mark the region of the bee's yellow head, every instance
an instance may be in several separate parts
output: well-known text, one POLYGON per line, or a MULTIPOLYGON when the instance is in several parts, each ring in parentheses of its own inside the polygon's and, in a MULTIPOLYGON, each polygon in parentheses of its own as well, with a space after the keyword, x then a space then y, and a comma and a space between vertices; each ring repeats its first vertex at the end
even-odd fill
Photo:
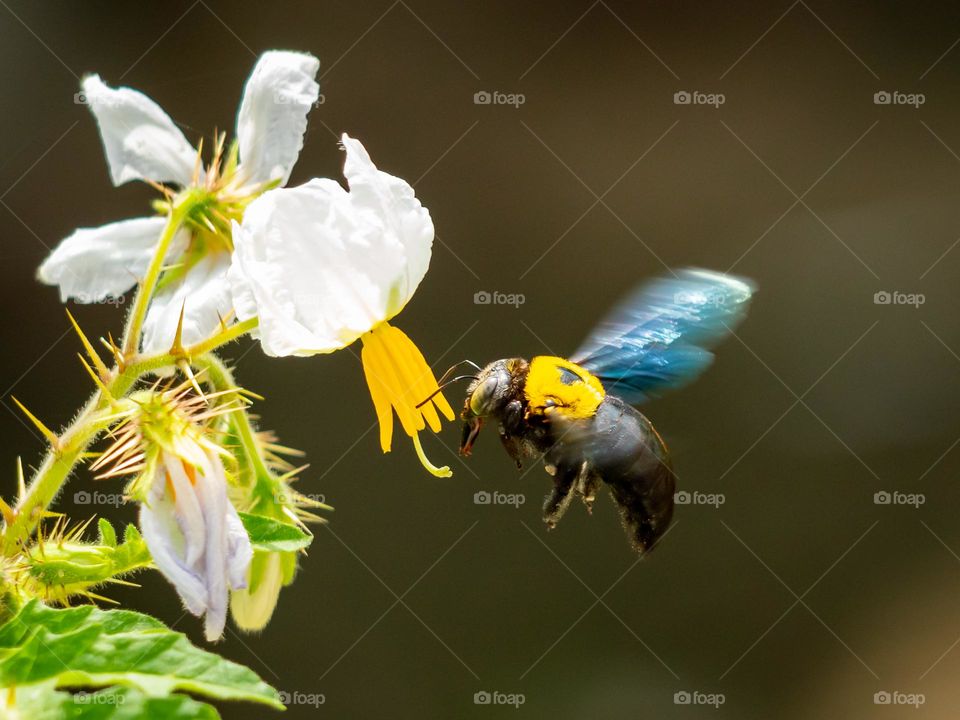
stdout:
POLYGON ((575 418, 585 418, 593 416, 605 396, 604 388, 597 378, 581 366, 559 357, 551 356, 537 356, 531 360, 524 390, 529 409, 533 413, 559 412, 568 417, 575 418))

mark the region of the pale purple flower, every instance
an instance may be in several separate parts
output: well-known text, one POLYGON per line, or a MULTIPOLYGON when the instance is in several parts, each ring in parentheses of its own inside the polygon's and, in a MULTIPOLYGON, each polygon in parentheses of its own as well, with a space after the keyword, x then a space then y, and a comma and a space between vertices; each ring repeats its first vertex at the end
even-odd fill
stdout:
POLYGON ((248 570, 253 553, 248 535, 227 495, 227 483, 223 465, 217 453, 197 445, 188 460, 164 450, 159 460, 147 496, 140 509, 140 528, 156 566, 175 587, 187 610, 196 616, 205 618, 205 636, 209 642, 222 637, 225 625, 230 591, 246 588, 248 570))

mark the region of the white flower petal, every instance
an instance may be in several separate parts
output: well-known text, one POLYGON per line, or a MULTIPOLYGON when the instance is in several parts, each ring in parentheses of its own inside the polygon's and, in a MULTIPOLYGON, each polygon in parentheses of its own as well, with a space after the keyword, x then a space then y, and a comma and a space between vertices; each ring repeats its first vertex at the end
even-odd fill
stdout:
POLYGON ((216 641, 223 634, 230 589, 244 588, 252 554, 249 539, 227 494, 226 474, 220 457, 198 447, 198 463, 188 475, 182 459, 170 454, 165 455, 150 490, 148 500, 141 506, 140 521, 142 531, 156 565, 175 587, 189 611, 198 616, 205 615, 205 635, 209 641, 216 641), (168 481, 173 492, 168 493, 168 481))
POLYGON ((250 310, 249 295, 254 296, 262 345, 268 355, 309 355, 331 351, 347 346, 387 317, 392 290, 404 282, 405 258, 400 241, 371 216, 356 212, 346 191, 331 180, 313 180, 301 187, 270 191, 248 206, 242 227, 234 231, 234 264, 230 275, 239 295, 238 319, 245 319, 250 310))
POLYGON ((227 574, 229 586, 233 590, 241 590, 247 588, 247 572, 253 557, 253 551, 248 534, 232 504, 228 504, 226 519, 227 543, 227 574))
POLYGON ((360 143, 344 135, 347 158, 345 171, 350 183, 350 193, 331 180, 316 179, 296 188, 272 190, 249 205, 241 225, 234 225, 233 236, 235 250, 229 278, 238 319, 259 318, 258 332, 265 354, 279 356, 327 353, 345 347, 384 320, 389 320, 403 308, 423 278, 429 263, 433 236, 433 223, 407 183, 377 170, 360 143))
POLYGON ((139 516, 139 523, 142 534, 155 564, 160 571, 173 585, 189 612, 196 616, 202 615, 207 607, 207 591, 205 581, 186 564, 183 558, 183 536, 177 523, 174 502, 165 496, 160 498, 152 497, 150 501, 141 505, 139 516))
POLYGON ((207 527, 201 502, 193 485, 185 472, 183 463, 179 458, 166 454, 164 466, 175 494, 175 510, 180 528, 184 537, 184 562, 196 572, 199 562, 203 559, 206 548, 207 527))
POLYGON ((431 257, 434 234, 434 227, 428 211, 415 197, 414 190, 407 182, 377 169, 362 144, 343 133, 342 142, 346 152, 344 174, 349 184, 351 198, 357 207, 368 209, 383 221, 402 243, 406 254, 405 284, 398 292, 399 307, 391 308, 390 315, 397 314, 413 295, 427 271, 431 257))
POLYGON ((82 95, 96 118, 107 157, 112 181, 117 186, 132 180, 146 180, 183 185, 190 184, 196 158, 196 151, 166 113, 152 100, 142 93, 127 87, 109 88, 96 74, 85 78, 82 83, 82 95))
MULTIPOLYGON (((121 221, 94 228, 81 228, 60 242, 39 268, 38 279, 47 284, 59 286, 61 300, 65 302, 69 297, 80 303, 101 302, 108 298, 121 296, 141 279, 151 259, 159 237, 166 223, 163 217, 147 217, 121 221)), ((175 237, 167 256, 174 257, 183 252, 188 241, 187 232, 181 232, 175 237)))
POLYGON ((208 338, 216 332, 220 325, 221 318, 226 322, 232 311, 230 292, 226 278, 227 270, 230 264, 230 256, 224 252, 217 252, 200 259, 175 283, 164 288, 154 296, 146 317, 143 334, 143 351, 149 353, 167 351, 173 344, 182 309, 184 314, 182 341, 184 345, 194 344, 208 338))
POLYGON ((194 486, 199 500, 203 507, 207 524, 205 556, 205 578, 207 590, 208 605, 205 617, 205 633, 207 641, 215 641, 223 634, 226 618, 228 598, 227 570, 228 558, 228 542, 226 522, 227 509, 230 505, 228 498, 224 471, 219 458, 214 458, 212 463, 208 462, 202 467, 198 468, 194 486))
POLYGON ((282 185, 286 183, 302 147, 307 123, 307 114, 318 98, 319 86, 314 78, 319 68, 319 62, 313 55, 284 51, 269 51, 260 57, 246 84, 237 119, 237 129, 241 166, 251 181, 262 182, 280 179, 282 185))

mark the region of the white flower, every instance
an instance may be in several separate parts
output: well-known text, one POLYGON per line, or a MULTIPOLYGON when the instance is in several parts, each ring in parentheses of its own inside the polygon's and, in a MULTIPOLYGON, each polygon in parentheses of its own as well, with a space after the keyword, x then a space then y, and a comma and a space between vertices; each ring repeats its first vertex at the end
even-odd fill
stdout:
POLYGON ((306 356, 335 351, 361 339, 364 371, 380 424, 382 450, 390 451, 394 409, 406 433, 412 438, 422 463, 434 474, 449 476, 449 468, 436 468, 427 462, 416 434, 428 424, 435 433, 441 428, 437 408, 451 421, 454 416, 422 354, 404 333, 388 323, 409 301, 428 269, 434 235, 433 222, 407 182, 378 170, 359 141, 342 136, 346 156, 344 171, 350 190, 329 179, 315 179, 297 188, 269 190, 249 205, 240 224, 233 224, 234 255, 228 276, 238 320, 260 318, 255 332, 266 354, 274 356, 306 356))
POLYGON ((330 352, 346 347, 402 310, 424 277, 430 262, 434 229, 429 213, 417 200, 409 183, 378 170, 359 141, 344 134, 342 139, 346 154, 344 173, 350 188, 349 193, 333 180, 316 178, 298 187, 267 192, 249 205, 241 225, 234 225, 234 253, 229 278, 238 320, 259 317, 258 334, 265 353, 272 356, 307 355, 330 352))
MULTIPOLYGON (((98 124, 113 183, 119 185, 134 180, 178 186, 183 191, 198 190, 210 198, 209 207, 187 221, 188 229, 179 233, 166 258, 167 265, 176 267, 162 281, 144 326, 144 351, 161 351, 171 346, 182 307, 184 311, 183 343, 189 344, 208 338, 230 314, 233 306, 224 280, 230 253, 229 222, 240 218, 247 203, 267 187, 286 183, 301 149, 309 111, 318 98, 319 88, 314 79, 320 63, 312 55, 272 50, 261 55, 246 84, 236 122, 238 165, 230 155, 222 168, 219 154, 207 171, 198 171, 198 153, 159 105, 145 95, 131 88, 110 88, 96 74, 83 79, 82 93, 98 124), (217 233, 206 230, 224 220, 217 233)), ((97 302, 123 294, 137 283, 145 271, 165 222, 163 217, 147 217, 81 229, 64 239, 40 267, 38 277, 45 283, 59 285, 62 301, 97 302)))
POLYGON ((227 483, 222 462, 217 454, 198 445, 188 461, 168 451, 163 452, 145 501, 140 508, 140 527, 155 564, 164 576, 173 584, 187 609, 196 616, 205 616, 205 635, 208 641, 219 640, 224 630, 230 591, 245 588, 247 575, 253 553, 247 533, 227 495, 227 483))

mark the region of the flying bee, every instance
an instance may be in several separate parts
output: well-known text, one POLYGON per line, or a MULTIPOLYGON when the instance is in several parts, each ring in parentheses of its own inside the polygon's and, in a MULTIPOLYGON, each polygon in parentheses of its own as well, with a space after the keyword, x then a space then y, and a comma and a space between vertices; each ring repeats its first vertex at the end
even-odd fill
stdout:
POLYGON ((503 446, 520 469, 525 459, 541 457, 554 485, 543 507, 543 519, 550 529, 562 518, 575 496, 579 496, 589 512, 601 485, 609 487, 631 545, 640 553, 653 547, 668 527, 672 516, 676 483, 667 446, 650 421, 633 406, 694 379, 713 361, 709 349, 742 320, 754 288, 748 281, 705 270, 688 269, 639 287, 603 320, 571 359, 549 356, 499 359, 479 370, 470 383, 461 417, 464 421, 460 453, 468 457, 484 423, 494 420, 503 446))

